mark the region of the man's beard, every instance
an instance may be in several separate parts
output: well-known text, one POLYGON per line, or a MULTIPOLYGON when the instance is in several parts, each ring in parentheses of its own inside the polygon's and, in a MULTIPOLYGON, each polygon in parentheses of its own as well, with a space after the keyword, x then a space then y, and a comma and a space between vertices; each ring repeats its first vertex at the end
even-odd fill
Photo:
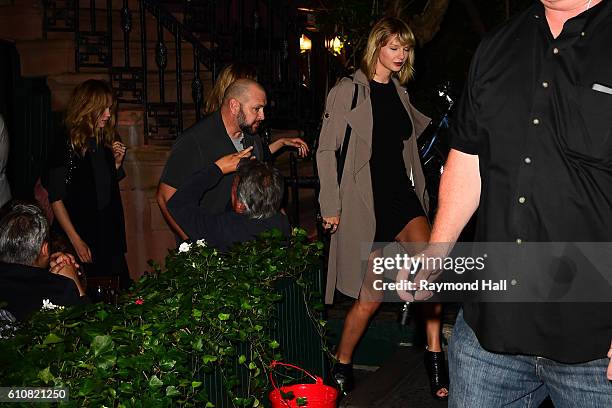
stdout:
POLYGON ((246 121, 246 116, 243 111, 241 108, 237 116, 238 125, 243 134, 252 134, 250 135, 257 133, 257 129, 255 125, 258 124, 258 121, 254 121, 253 123, 249 125, 246 121))

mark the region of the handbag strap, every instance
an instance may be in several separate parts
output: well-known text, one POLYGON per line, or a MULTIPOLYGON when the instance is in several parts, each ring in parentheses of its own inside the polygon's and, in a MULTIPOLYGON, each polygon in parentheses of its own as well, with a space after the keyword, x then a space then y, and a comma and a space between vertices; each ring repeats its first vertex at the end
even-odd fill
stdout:
MULTIPOLYGON (((337 160, 338 182, 340 186, 343 173, 344 166, 348 150, 349 143, 352 130, 350 124, 347 123, 345 131, 344 139, 341 148, 340 155, 337 160)), ((355 82, 353 96, 351 106, 352 111, 355 107, 357 102, 358 92, 358 86, 355 82)))

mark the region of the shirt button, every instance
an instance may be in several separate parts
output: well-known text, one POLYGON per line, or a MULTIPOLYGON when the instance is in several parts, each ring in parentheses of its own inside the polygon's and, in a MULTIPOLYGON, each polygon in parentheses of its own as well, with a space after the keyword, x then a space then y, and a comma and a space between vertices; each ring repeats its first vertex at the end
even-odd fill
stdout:
POLYGON ((518 202, 522 204, 525 203, 526 199, 526 198, 522 196, 518 198, 518 202))
POLYGON ((557 54, 559 53, 559 49, 555 47, 553 50, 553 54, 557 54))
POLYGON ((523 243, 521 242, 523 242, 521 238, 517 238, 516 241, 516 243, 519 245, 523 243))
POLYGON ((525 156, 524 161, 526 164, 531 164, 532 161, 530 157, 526 157, 525 156))
POLYGON ((540 121, 538 118, 534 118, 533 120, 533 124, 536 125, 537 125, 541 122, 540 121))
POLYGON ((543 83, 542 81, 542 85, 544 88, 548 88, 549 84, 548 82, 544 81, 543 83))

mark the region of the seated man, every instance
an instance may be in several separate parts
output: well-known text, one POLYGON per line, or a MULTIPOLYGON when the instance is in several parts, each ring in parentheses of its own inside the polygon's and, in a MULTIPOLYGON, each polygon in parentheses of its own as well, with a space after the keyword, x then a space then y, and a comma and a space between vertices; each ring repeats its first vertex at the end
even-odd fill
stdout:
POLYGON ((211 246, 225 251, 234 244, 256 238, 262 232, 273 229, 278 229, 286 236, 290 236, 290 227, 287 217, 280 212, 283 191, 282 178, 278 170, 257 160, 249 160, 253 148, 251 147, 239 152, 223 156, 212 164, 191 176, 186 180, 168 202, 168 209, 175 220, 192 241, 203 239, 211 246), (198 205, 200 198, 215 186, 224 175, 237 171, 232 183, 231 200, 233 210, 215 215, 209 213, 198 205))
POLYGON ((66 306, 82 304, 84 292, 77 275, 77 265, 72 256, 61 253, 49 254, 49 227, 46 219, 38 206, 26 204, 17 204, 0 222, 0 303, 6 303, 5 309, 19 321, 25 320, 32 314, 43 307, 66 306))

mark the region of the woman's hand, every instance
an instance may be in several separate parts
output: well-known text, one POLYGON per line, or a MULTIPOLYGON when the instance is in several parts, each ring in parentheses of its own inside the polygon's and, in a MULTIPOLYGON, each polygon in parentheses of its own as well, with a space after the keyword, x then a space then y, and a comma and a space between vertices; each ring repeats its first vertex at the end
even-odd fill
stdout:
POLYGON ((81 262, 86 263, 91 263, 92 261, 91 251, 87 244, 79 237, 71 241, 72 244, 81 262))
POLYGON ((115 141, 112 145, 112 149, 115 162, 115 166, 118 170, 121 166, 125 157, 126 150, 126 146, 121 142, 119 141, 115 141))
POLYGON ((283 146, 287 146, 294 147, 298 149, 298 155, 301 157, 305 157, 308 153, 309 152, 308 145, 300 138, 282 138, 281 141, 282 139, 283 146))
POLYGON ((340 217, 338 216, 334 216, 332 217, 323 217, 323 228, 328 231, 332 234, 336 232, 340 221, 340 217))
POLYGON ((276 153, 279 149, 285 146, 294 147, 298 149, 298 154, 300 157, 304 157, 308 154, 309 150, 308 145, 300 138, 280 138, 275 141, 269 145, 269 149, 272 154, 276 153))

